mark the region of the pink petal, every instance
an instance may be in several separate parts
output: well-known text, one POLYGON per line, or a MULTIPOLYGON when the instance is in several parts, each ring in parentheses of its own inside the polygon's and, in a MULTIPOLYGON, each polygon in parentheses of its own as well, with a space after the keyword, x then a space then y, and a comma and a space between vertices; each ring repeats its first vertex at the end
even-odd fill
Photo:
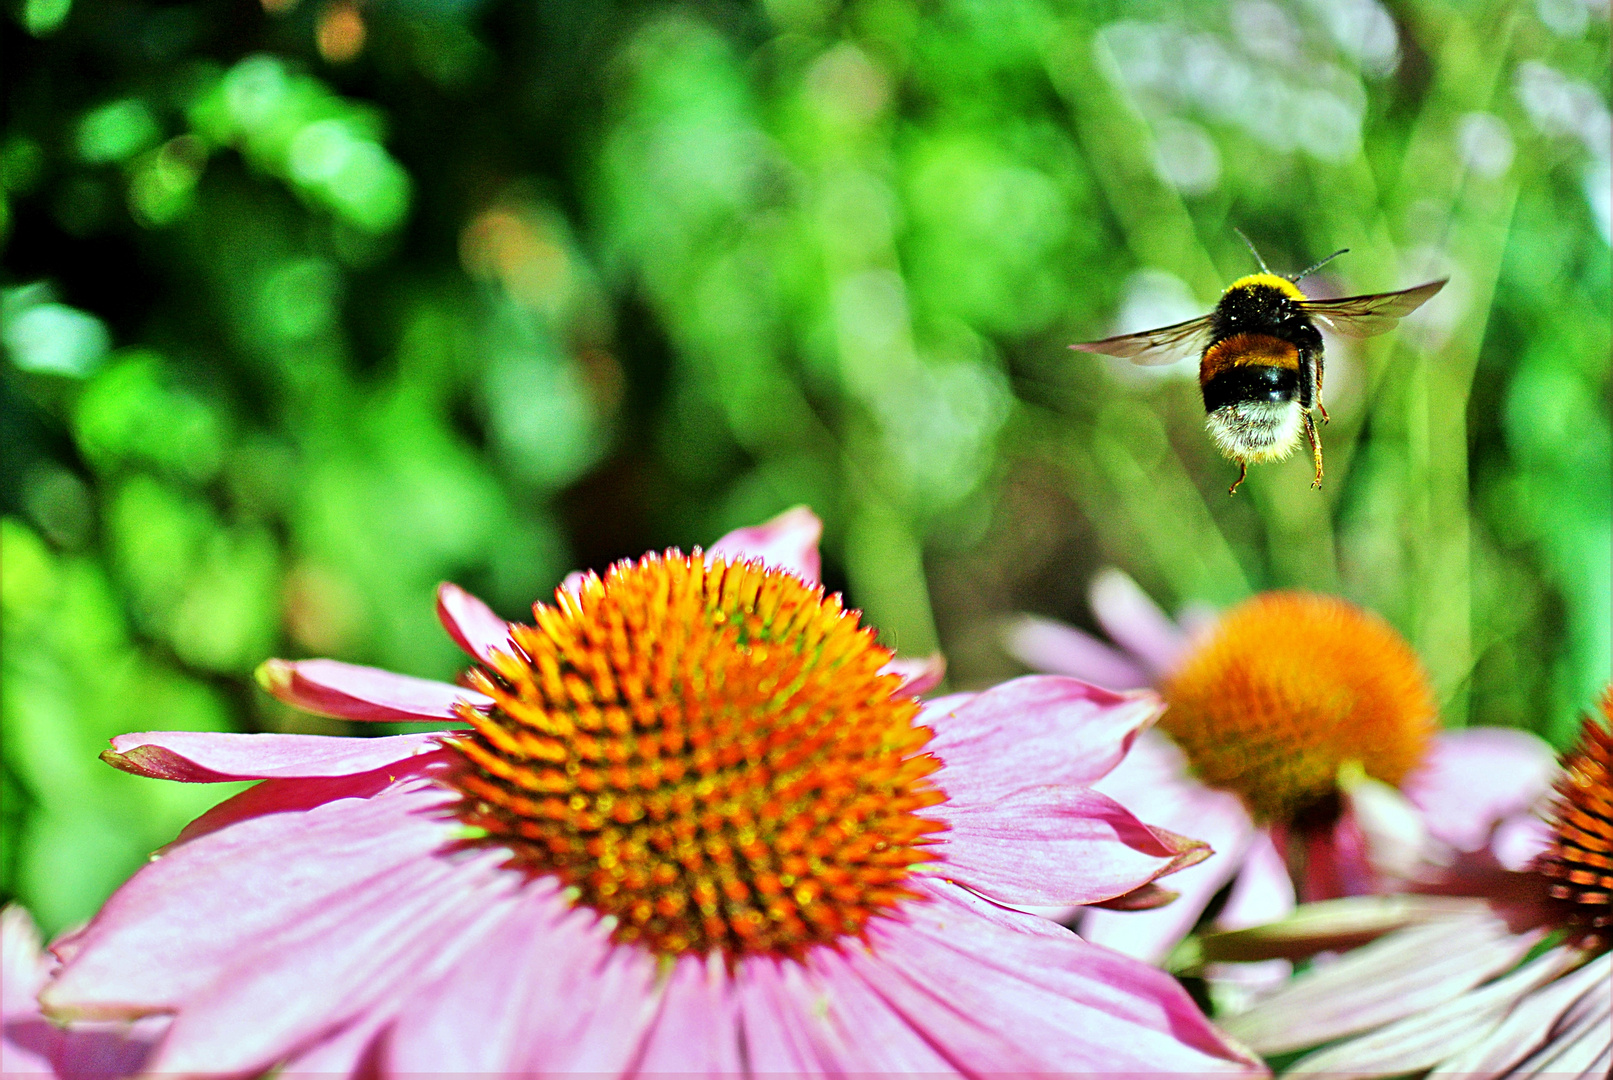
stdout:
POLYGON ((984 805, 942 804, 931 812, 951 825, 934 847, 945 857, 943 874, 999 902, 1012 905, 1073 905, 1093 903, 1126 894, 1171 871, 1202 860, 1208 853, 1207 847, 1171 834, 1153 831, 1109 797, 1084 789, 1046 787, 1026 789, 984 805))
POLYGON ((769 567, 792 571, 810 585, 819 583, 821 575, 821 560, 818 547, 822 532, 822 521, 806 506, 798 506, 782 513, 760 525, 736 530, 725 535, 708 549, 708 556, 720 556, 734 562, 760 558, 769 567))
MULTIPOLYGON (((1403 1018, 1367 1034, 1343 1041, 1305 1058, 1302 1070, 1308 1072, 1393 1076, 1430 1069, 1483 1039, 1525 996, 1544 983, 1556 978, 1565 969, 1566 950, 1557 950, 1538 957, 1501 978, 1431 1008, 1403 1018)), ((1545 1019, 1535 1030, 1544 1032, 1550 1025, 1545 1019)))
POLYGON ((174 731, 123 734, 112 739, 112 749, 100 755, 109 765, 137 775, 189 783, 208 783, 252 779, 343 776, 372 771, 421 755, 442 751, 437 736, 431 732, 375 738, 350 738, 316 735, 266 733, 254 734, 174 731))
POLYGON ((454 964, 475 935, 478 921, 497 918, 507 904, 515 876, 495 872, 505 855, 491 850, 464 864, 441 857, 422 859, 351 894, 329 895, 320 909, 296 923, 281 924, 260 939, 242 943, 232 963, 205 990, 184 1002, 150 1070, 182 1074, 253 1072, 272 1065, 292 1052, 364 1021, 372 1010, 392 1011, 400 986, 428 986, 454 964))
POLYGON ((1004 645, 1009 653, 1032 670, 1074 677, 1114 690, 1148 687, 1152 681, 1147 673, 1123 654, 1080 630, 1052 620, 1027 615, 1016 618, 1004 628, 1004 645))
POLYGON ((359 721, 426 721, 459 720, 453 706, 463 701, 477 708, 487 708, 492 700, 476 691, 447 684, 327 659, 292 661, 272 659, 259 666, 256 675, 261 686, 274 697, 307 712, 359 721))
POLYGON ((1179 750, 1157 731, 1145 731, 1138 738, 1123 762, 1094 786, 1149 823, 1205 841, 1216 852, 1202 863, 1172 874, 1163 885, 1180 894, 1173 903, 1157 909, 1133 912, 1087 910, 1081 917, 1079 932, 1088 940, 1152 963, 1159 963, 1190 930, 1214 895, 1237 875, 1257 830, 1236 796, 1209 788, 1185 775, 1186 763, 1179 750))
POLYGON ((1613 987, 1613 954, 1604 953, 1579 969, 1542 988, 1519 1003, 1503 1021, 1481 1041, 1442 1063, 1436 1075, 1447 1077, 1529 1076, 1542 1078, 1575 1077, 1595 1063, 1613 1040, 1607 1018, 1613 987), (1565 1015, 1588 998, 1592 1005, 1587 1031, 1563 1030, 1565 1015), (1583 1063, 1555 1060, 1571 1047, 1558 1044, 1558 1040, 1579 1042, 1583 1063), (1526 1064, 1523 1060, 1538 1048, 1541 1052, 1526 1064), (1583 1042, 1575 1036, 1589 1035, 1583 1042), (1514 1066, 1526 1066, 1515 1072, 1514 1066))
POLYGON ((565 592, 574 597, 581 595, 584 584, 593 573, 589 571, 571 571, 565 575, 561 583, 557 588, 557 601, 559 592, 565 592))
POLYGON ((415 778, 437 776, 456 762, 453 752, 444 750, 434 754, 424 754, 366 773, 328 777, 265 780, 218 804, 187 825, 163 852, 207 834, 247 819, 267 815, 305 812, 338 799, 367 799, 415 778))
POLYGON ((412 997, 401 1010, 384 1052, 388 1072, 395 1075, 515 1075, 624 1074, 636 1059, 661 1002, 654 957, 642 950, 612 944, 608 928, 592 910, 574 907, 561 896, 557 879, 540 877, 528 883, 506 917, 485 927, 464 950, 463 957, 442 979, 412 997))
POLYGON ((451 825, 438 817, 452 796, 418 779, 369 799, 342 799, 304 812, 251 818, 177 846, 141 869, 106 902, 87 928, 73 939, 71 956, 42 996, 47 1012, 64 1017, 126 1017, 179 1008, 203 996, 247 955, 297 928, 338 922, 411 869, 428 862, 452 837, 451 825))
POLYGON ((1476 851, 1486 845, 1493 827, 1503 819, 1527 810, 1551 790, 1551 779, 1555 773, 1555 754, 1543 740, 1522 730, 1488 727, 1439 732, 1425 762, 1399 785, 1412 802, 1422 809, 1431 835, 1463 851, 1476 851))
POLYGON ((372 1009, 345 1025, 324 1035, 318 1041, 294 1054, 273 1070, 274 1080, 335 1080, 368 1075, 380 1052, 379 1045, 395 1018, 382 1010, 372 1009))
MULTIPOLYGON (((829 992, 799 963, 768 957, 747 958, 736 968, 734 995, 741 1009, 740 1021, 744 1035, 747 1063, 753 1076, 800 1076, 850 1071, 841 1064, 848 1062, 847 1044, 831 1024, 829 1015, 832 1009, 829 992)), ((858 1065, 868 1065, 865 1057, 858 1065)))
POLYGON ((1502 917, 1487 908, 1397 931, 1328 964, 1315 966, 1253 1009, 1222 1021, 1229 1033, 1260 1052, 1270 1054, 1311 1047, 1336 1038, 1365 1031, 1449 1002, 1516 965, 1539 939, 1540 934, 1513 934, 1502 917))
POLYGON ((738 1008, 730 979, 719 954, 705 957, 683 956, 675 961, 666 985, 661 1010, 637 1064, 637 1071, 651 1075, 665 1073, 712 1077, 748 1075, 738 1008))
POLYGON ((937 653, 921 659, 895 658, 881 668, 879 674, 897 674, 904 680, 892 696, 899 697, 917 697, 938 686, 946 674, 946 662, 941 654, 937 653))
POLYGON ((15 904, 8 904, 0 913, 0 1018, 27 1015, 38 1012, 36 996, 46 980, 51 964, 49 958, 43 954, 37 929, 27 911, 15 904))
POLYGON ((1124 1072, 1264 1075, 1264 1067, 1220 1036, 1173 978, 1160 971, 1090 944, 1038 917, 1004 910, 945 883, 929 882, 931 901, 904 908, 905 924, 881 919, 870 931, 871 953, 852 952, 849 958, 857 973, 965 1074, 1088 1073, 1111 1075, 1124 1072))
POLYGON ((48 1021, 36 1011, 30 1016, 16 1016, 5 1021, 0 1041, 0 1077, 36 1075, 69 1080, 107 1080, 139 1074, 169 1024, 167 1017, 152 1017, 133 1023, 82 1023, 63 1028, 48 1021))
POLYGON ((1174 668, 1188 644, 1186 634, 1123 572, 1112 568, 1099 572, 1090 584, 1089 599, 1094 614, 1110 638, 1141 659, 1153 677, 1162 676, 1174 668))
POLYGON ((1272 923, 1288 917, 1294 911, 1296 902, 1295 890, 1286 865, 1267 831, 1259 830, 1254 834, 1226 904, 1216 918, 1214 925, 1218 930, 1235 930, 1272 923))
POLYGON ((916 1029, 908 1016, 869 985, 856 968, 862 949, 848 950, 817 949, 809 955, 805 968, 789 963, 777 965, 769 979, 767 972, 756 972, 755 983, 771 982, 775 989, 775 1021, 790 1025, 812 1048, 819 1071, 832 1075, 874 1077, 896 1074, 927 1074, 931 1077, 957 1076, 958 1068, 923 1030, 916 1029))
POLYGON ((1508 818, 1498 825, 1491 841, 1491 852, 1498 863, 1508 870, 1521 871, 1528 867, 1538 855, 1550 845, 1554 838, 1554 831, 1551 825, 1532 814, 1518 814, 1508 818))
POLYGON ((1137 734, 1156 719, 1163 706, 1152 693, 1117 694, 1076 680, 1057 676, 1025 676, 971 696, 955 695, 930 703, 918 720, 936 731, 928 748, 946 765, 936 779, 955 803, 983 805, 1022 788, 1050 784, 1089 785, 1108 773, 1123 758, 1137 734))
POLYGON ((491 650, 496 648, 507 652, 511 649, 508 623, 499 617, 481 600, 454 584, 445 582, 439 585, 437 592, 437 615, 452 639, 467 653, 476 659, 485 662, 490 660, 491 650))

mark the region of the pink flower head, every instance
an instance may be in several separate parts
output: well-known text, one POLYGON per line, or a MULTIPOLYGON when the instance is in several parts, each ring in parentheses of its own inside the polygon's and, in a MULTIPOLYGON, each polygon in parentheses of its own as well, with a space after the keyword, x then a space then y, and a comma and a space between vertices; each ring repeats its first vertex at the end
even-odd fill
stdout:
POLYGON ((135 773, 184 781, 263 780, 207 814, 114 895, 86 930, 57 947, 65 964, 41 998, 56 1016, 174 1016, 149 1068, 154 1072, 425 1073, 749 1074, 1151 1072, 1259 1074, 1262 1066, 1218 1034, 1168 976, 1003 905, 1094 903, 1128 895, 1204 855, 1201 844, 1144 824, 1091 785, 1113 769, 1159 709, 1152 694, 1115 694, 1066 678, 1034 677, 921 705, 868 632, 814 581, 818 521, 800 510, 740 535, 787 571, 721 541, 717 558, 651 555, 565 584, 529 625, 505 624, 467 594, 445 585, 438 601, 445 625, 476 662, 459 688, 324 661, 270 662, 265 682, 283 700, 349 719, 464 721, 470 729, 364 740, 292 735, 138 734, 115 739, 107 760, 135 773))
POLYGON ((1431 863, 1494 845, 1498 853, 1526 829, 1531 809, 1549 790, 1551 748, 1527 732, 1504 729, 1437 730, 1432 697, 1413 653, 1386 623, 1336 598, 1299 593, 1264 593, 1221 615, 1195 608, 1173 622, 1125 574, 1109 569, 1093 580, 1093 613, 1117 647, 1053 621, 1023 616, 1007 632, 1007 648, 1032 668, 1085 678, 1118 691, 1156 685, 1170 704, 1159 731, 1144 732, 1133 751, 1097 788, 1151 821, 1206 839, 1217 855, 1171 879, 1181 898, 1169 906, 1142 912, 1087 911, 1079 920, 1082 936, 1157 963, 1194 926, 1215 894, 1231 886, 1215 925, 1227 930, 1280 918, 1294 908, 1297 888, 1307 901, 1403 888, 1431 863))
POLYGON ((1524 868, 1512 871, 1478 856, 1437 884, 1445 892, 1464 887, 1470 896, 1407 896, 1384 899, 1351 898, 1307 906, 1283 923, 1206 937, 1198 945, 1204 953, 1229 960, 1339 952, 1227 1022, 1231 1029, 1261 1051, 1274 1054, 1322 1046, 1291 1064, 1289 1072, 1366 1078, 1399 1076, 1433 1070, 1436 1076, 1603 1079, 1613 1070, 1613 732, 1613 694, 1602 700, 1603 722, 1587 718, 1579 744, 1565 756, 1555 778, 1556 796, 1541 824, 1544 843, 1524 868))

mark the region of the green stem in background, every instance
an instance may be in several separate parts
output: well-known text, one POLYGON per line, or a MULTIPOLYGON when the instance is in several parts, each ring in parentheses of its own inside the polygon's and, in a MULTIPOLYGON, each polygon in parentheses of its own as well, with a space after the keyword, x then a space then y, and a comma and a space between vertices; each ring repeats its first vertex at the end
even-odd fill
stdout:
POLYGON ((921 657, 936 652, 939 644, 925 573, 922 545, 903 515, 875 497, 866 500, 853 514, 845 543, 845 559, 850 588, 865 614, 865 623, 878 628, 883 643, 909 657, 921 657))

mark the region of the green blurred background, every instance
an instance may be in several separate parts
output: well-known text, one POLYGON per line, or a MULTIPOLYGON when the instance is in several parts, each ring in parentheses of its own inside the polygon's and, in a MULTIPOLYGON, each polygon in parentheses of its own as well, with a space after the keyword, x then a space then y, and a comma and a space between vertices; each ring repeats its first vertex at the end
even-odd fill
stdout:
POLYGON ((460 662, 432 616, 433 585, 453 578, 516 618, 569 569, 716 536, 804 501, 826 518, 826 577, 906 652, 946 651, 954 687, 976 687, 1018 672, 999 644, 1003 619, 1027 609, 1092 627, 1084 590, 1097 568, 1120 565, 1169 609, 1291 585, 1339 592, 1386 615, 1424 655, 1451 724, 1518 724, 1562 744, 1609 674, 1609 26, 1605 3, 1328 0, 1149 3, 871 0, 609 4, 556 0, 11 0, 3 30, 4 650, 4 886, 53 930, 80 918, 221 790, 136 781, 95 760, 111 734, 144 729, 343 731, 263 698, 249 674, 266 655, 328 655, 443 678, 460 662), (1452 284, 1394 336, 1330 345, 1326 488, 1312 492, 1306 456, 1255 470, 1237 498, 1204 430, 1192 369, 1130 370, 1066 344, 1200 314, 1252 261, 1232 227, 1242 227, 1281 272, 1351 247, 1306 287, 1323 294, 1396 289, 1449 273, 1452 284))

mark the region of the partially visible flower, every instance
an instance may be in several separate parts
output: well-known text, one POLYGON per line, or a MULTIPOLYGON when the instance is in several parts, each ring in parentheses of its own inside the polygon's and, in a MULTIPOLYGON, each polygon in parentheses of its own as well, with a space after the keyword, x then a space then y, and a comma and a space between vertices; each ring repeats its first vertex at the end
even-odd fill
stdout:
POLYGON ((1149 820, 1205 839, 1218 854, 1170 880, 1181 899, 1145 913, 1090 910, 1079 916, 1082 936, 1157 963, 1197 922, 1214 895, 1232 885, 1214 925, 1228 930, 1281 918, 1299 898, 1312 900, 1398 889, 1428 861, 1491 846, 1520 827, 1548 788, 1553 756, 1547 744, 1525 732, 1499 728, 1438 731, 1433 697, 1415 654, 1385 622, 1337 598, 1307 593, 1262 593, 1219 615, 1197 607, 1174 623, 1126 575, 1111 569, 1094 578, 1090 603, 1101 626, 1124 651, 1050 619, 1023 617, 1008 628, 1005 642, 1012 653, 1034 669, 1081 677, 1118 690, 1155 685, 1167 700, 1167 714, 1099 788, 1149 820))
MULTIPOLYGON (((1509 871, 1478 856, 1466 870, 1442 875, 1438 888, 1460 883, 1483 890, 1483 898, 1407 897, 1400 908, 1410 925, 1313 969, 1244 1013, 1225 1021, 1227 1028, 1261 1052, 1274 1055, 1331 1043, 1291 1064, 1288 1073, 1385 1077, 1421 1072, 1468 1077, 1607 1077, 1613 1068, 1613 743, 1612 693, 1602 699, 1603 723, 1587 718, 1578 744, 1563 760, 1543 847, 1524 871, 1509 871)), ((1373 917, 1371 901, 1346 900, 1300 909, 1289 922, 1205 939, 1200 948, 1222 960, 1273 955, 1299 956, 1347 947, 1373 917)))
POLYGON ((152 1017, 136 1021, 88 1022, 62 1028, 43 1017, 36 999, 56 963, 41 950, 38 933, 26 910, 13 904, 0 911, 0 1026, 0 1076, 52 1076, 67 1080, 106 1080, 138 1074, 168 1022, 166 1017, 152 1017))
POLYGON ((54 1016, 174 1015, 152 1072, 397 1074, 750 1074, 1171 1072, 1252 1075, 1262 1066, 1222 1038, 1170 977, 1003 904, 1092 903, 1130 895, 1206 854, 1201 844, 1146 825, 1090 785, 1111 770, 1160 708, 1153 694, 1117 695, 1068 678, 1034 677, 921 705, 868 629, 816 584, 816 518, 800 512, 716 545, 714 556, 652 555, 567 581, 527 625, 506 623, 461 589, 442 586, 438 610, 449 633, 476 661, 460 687, 327 661, 269 662, 263 676, 270 691, 295 705, 350 719, 462 721, 469 729, 374 739, 166 732, 119 736, 105 759, 136 774, 193 782, 254 778, 265 781, 207 813, 114 895, 85 931, 57 947, 65 965, 41 997, 54 1016))

